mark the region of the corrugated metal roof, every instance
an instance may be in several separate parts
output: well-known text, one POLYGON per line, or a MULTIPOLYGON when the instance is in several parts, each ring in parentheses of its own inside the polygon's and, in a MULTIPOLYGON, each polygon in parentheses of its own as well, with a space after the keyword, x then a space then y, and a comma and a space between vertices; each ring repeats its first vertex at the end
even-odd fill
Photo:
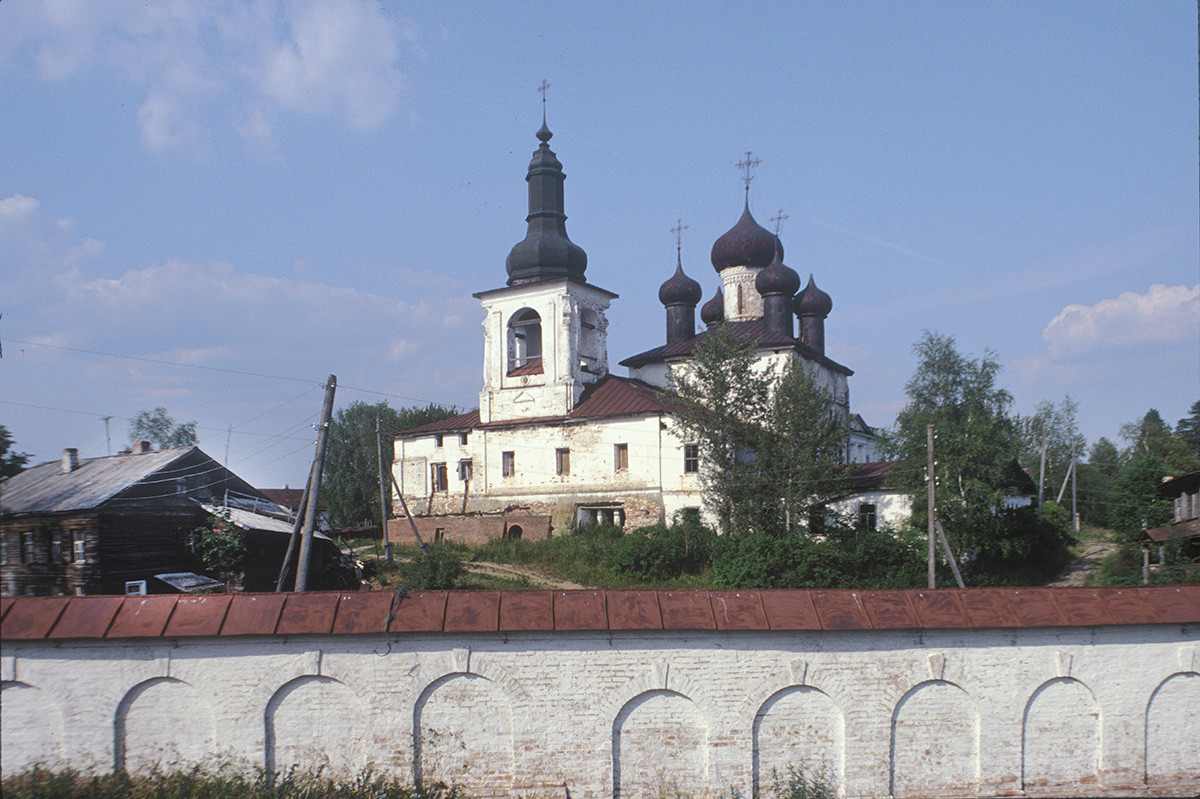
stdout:
POLYGON ((448 418, 427 423, 393 434, 398 436, 409 437, 416 435, 444 432, 467 432, 479 426, 479 411, 477 409, 469 412, 448 418))
POLYGON ((648 591, 492 591, 416 592, 401 596, 391 592, 307 593, 132 597, 5 597, 0 605, 0 637, 4 640, 79 639, 257 635, 498 632, 612 630, 821 631, 1075 627, 1200 623, 1200 585, 1106 588, 1017 588, 860 591, 849 590, 648 591))
MULTIPOLYGON (((195 446, 151 452, 80 459, 76 469, 64 473, 61 461, 46 462, 20 472, 0 484, 0 506, 8 513, 48 513, 91 510, 128 488, 165 469, 194 451, 200 452, 195 446)), ((164 493, 174 493, 174 478, 172 474, 169 488, 164 488, 164 493)))
POLYGON ((612 375, 608 375, 589 388, 581 398, 580 404, 570 412, 569 418, 594 418, 664 412, 668 412, 669 408, 659 397, 655 389, 642 381, 612 375))

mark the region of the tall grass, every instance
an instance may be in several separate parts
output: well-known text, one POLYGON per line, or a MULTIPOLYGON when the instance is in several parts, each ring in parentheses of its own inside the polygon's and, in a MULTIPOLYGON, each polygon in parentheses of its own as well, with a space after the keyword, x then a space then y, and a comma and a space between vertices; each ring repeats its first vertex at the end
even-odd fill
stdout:
POLYGON ((38 767, 4 780, 2 788, 5 799, 461 799, 461 789, 438 784, 417 788, 392 778, 380 776, 367 769, 354 776, 338 780, 326 775, 321 770, 307 771, 293 769, 281 774, 272 774, 261 769, 247 772, 228 766, 213 769, 198 767, 183 771, 165 772, 155 771, 145 776, 132 776, 123 771, 100 775, 86 775, 74 770, 51 771, 38 767))

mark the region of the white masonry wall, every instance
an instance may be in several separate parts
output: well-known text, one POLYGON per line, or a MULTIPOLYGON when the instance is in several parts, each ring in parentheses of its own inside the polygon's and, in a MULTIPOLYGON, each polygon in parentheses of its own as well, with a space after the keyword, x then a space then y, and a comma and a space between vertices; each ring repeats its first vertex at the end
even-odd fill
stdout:
POLYGON ((336 770, 375 767, 407 777, 415 772, 463 782, 472 794, 574 797, 662 797, 768 793, 774 771, 796 766, 827 776, 845 796, 1074 796, 1193 795, 1200 791, 1200 626, 1178 625, 1006 630, 788 633, 728 632, 446 634, 157 639, 146 641, 6 642, 3 651, 3 774, 12 774, 36 762, 89 769, 174 767, 213 757, 276 769, 323 762, 336 770))

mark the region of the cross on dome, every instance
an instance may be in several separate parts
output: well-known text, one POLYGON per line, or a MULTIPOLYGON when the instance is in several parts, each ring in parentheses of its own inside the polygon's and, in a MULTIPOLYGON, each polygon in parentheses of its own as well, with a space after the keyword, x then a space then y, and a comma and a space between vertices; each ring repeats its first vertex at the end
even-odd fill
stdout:
POLYGON ((748 195, 750 184, 753 178, 752 170, 761 163, 761 159, 753 157, 752 151, 746 151, 746 156, 745 160, 737 162, 737 167, 744 170, 743 180, 745 184, 745 189, 748 195))

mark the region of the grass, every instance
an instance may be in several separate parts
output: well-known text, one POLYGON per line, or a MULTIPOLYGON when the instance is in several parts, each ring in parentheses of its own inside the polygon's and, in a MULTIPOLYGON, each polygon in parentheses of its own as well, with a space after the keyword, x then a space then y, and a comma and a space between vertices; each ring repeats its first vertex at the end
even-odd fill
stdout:
POLYGON ((380 776, 367 769, 352 777, 337 779, 325 775, 321 769, 306 771, 295 769, 275 775, 261 769, 247 771, 226 765, 214 768, 198 767, 187 770, 132 776, 123 771, 99 775, 87 775, 71 769, 52 771, 38 767, 4 780, 1 788, 6 799, 460 799, 462 789, 441 784, 417 788, 393 778, 380 776))

